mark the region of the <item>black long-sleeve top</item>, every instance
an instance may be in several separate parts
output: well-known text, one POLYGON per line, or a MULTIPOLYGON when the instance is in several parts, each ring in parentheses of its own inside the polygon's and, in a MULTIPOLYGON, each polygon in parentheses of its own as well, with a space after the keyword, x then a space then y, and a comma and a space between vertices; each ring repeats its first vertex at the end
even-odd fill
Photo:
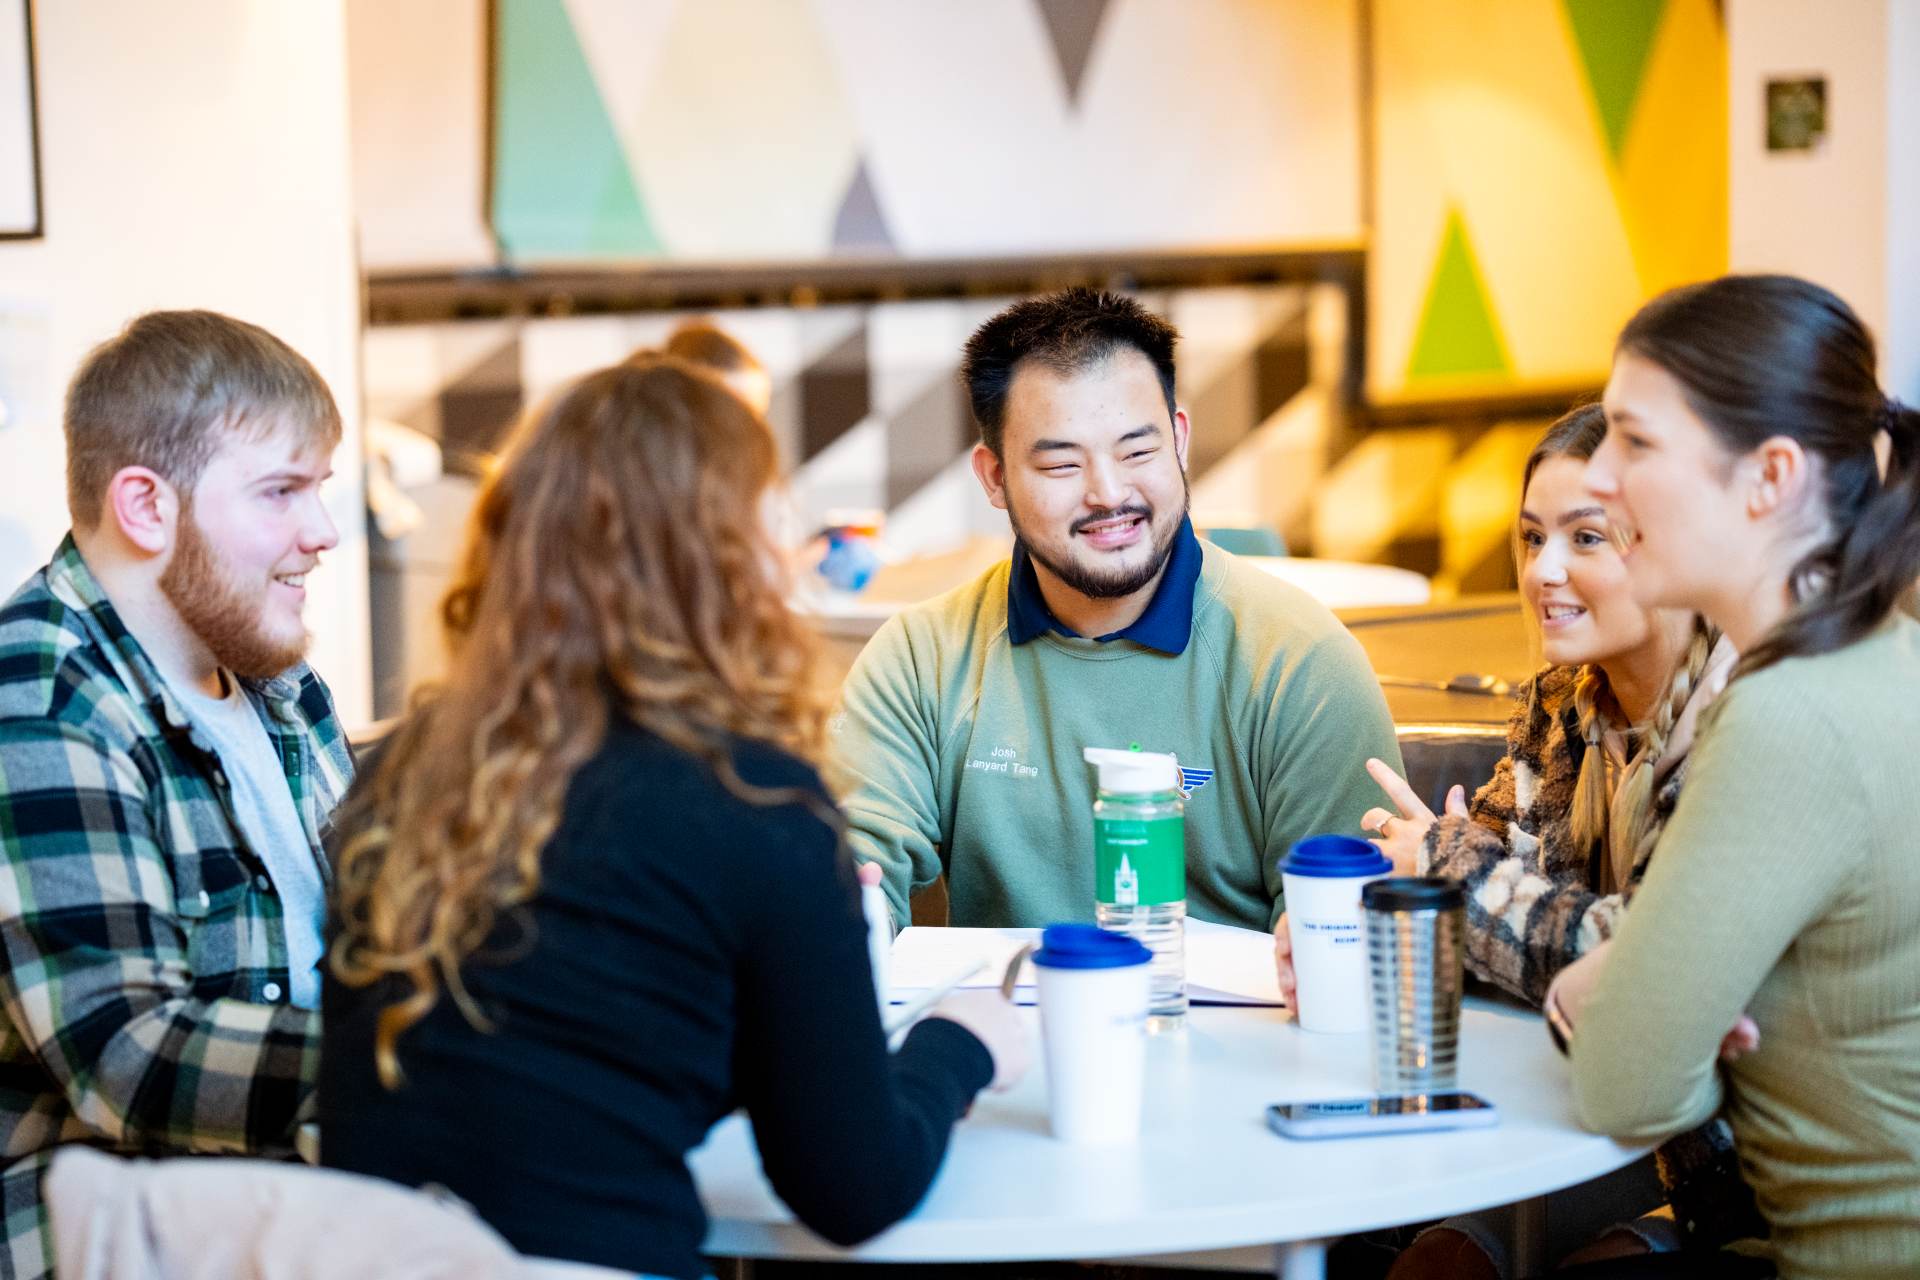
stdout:
MULTIPOLYGON (((691 1279, 708 1271, 699 1252, 707 1224, 684 1158, 735 1107, 748 1111, 769 1182, 802 1222, 835 1243, 855 1243, 893 1223, 917 1205, 941 1164, 951 1127, 992 1075, 991 1057, 975 1036, 949 1020, 924 1021, 890 1057, 880 1028, 857 889, 832 829, 804 805, 756 806, 730 793, 704 764, 623 721, 570 785, 561 822, 543 855, 538 898, 503 923, 461 974, 494 1030, 472 1027, 446 993, 398 1045, 405 1085, 387 1092, 374 1071, 374 1022, 395 988, 351 989, 328 976, 319 1100, 324 1163, 413 1185, 439 1183, 464 1198, 521 1252, 691 1279)), ((768 746, 736 743, 735 766, 749 783, 825 793, 812 769, 768 746)))

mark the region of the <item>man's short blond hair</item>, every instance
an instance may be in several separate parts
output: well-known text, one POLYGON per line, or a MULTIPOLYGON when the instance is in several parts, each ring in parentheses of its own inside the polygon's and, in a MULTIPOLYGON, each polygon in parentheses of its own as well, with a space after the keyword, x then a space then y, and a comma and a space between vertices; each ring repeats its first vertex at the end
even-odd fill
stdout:
POLYGON ((69 509, 77 530, 97 528, 111 477, 127 466, 146 466, 188 496, 224 438, 259 439, 283 430, 330 450, 339 440, 343 424, 332 394, 311 363, 265 329, 209 310, 147 312, 88 354, 69 385, 64 414, 69 509))

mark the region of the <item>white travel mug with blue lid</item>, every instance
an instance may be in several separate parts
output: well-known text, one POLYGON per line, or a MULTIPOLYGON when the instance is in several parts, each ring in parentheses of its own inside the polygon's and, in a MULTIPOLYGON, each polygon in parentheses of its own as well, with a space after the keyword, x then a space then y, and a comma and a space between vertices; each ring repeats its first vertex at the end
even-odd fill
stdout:
POLYGON ((1086 924, 1056 924, 1044 930, 1040 947, 1033 955, 1048 1087, 1050 1124, 1056 1137, 1076 1144, 1120 1144, 1138 1139, 1144 1090, 1145 1026, 1150 996, 1150 951, 1136 939, 1086 924))
POLYGON ((1295 842, 1280 867, 1296 978, 1295 1019, 1304 1031, 1355 1034, 1368 1028, 1367 954, 1360 898, 1366 884, 1392 875, 1392 863, 1372 842, 1338 834, 1311 837, 1295 842))

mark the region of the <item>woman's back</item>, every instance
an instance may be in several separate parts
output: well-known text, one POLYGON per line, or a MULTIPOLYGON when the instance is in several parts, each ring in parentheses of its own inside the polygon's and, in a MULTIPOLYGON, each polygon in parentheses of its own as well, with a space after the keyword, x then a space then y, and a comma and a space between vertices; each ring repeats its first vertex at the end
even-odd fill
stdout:
POLYGON ((1578 1022, 1576 1083, 1583 1116, 1607 1133, 1657 1136, 1711 1115, 1723 1092, 1713 1047, 1743 1009, 1761 1028, 1762 1045, 1727 1068, 1727 1106, 1746 1168, 1768 1216, 1785 1275, 1908 1275, 1920 1250, 1920 858, 1911 819, 1920 733, 1920 622, 1898 615, 1863 639, 1831 653, 1784 660, 1730 685, 1694 752, 1689 782, 1621 934, 1608 977, 1578 1022))
MULTIPOLYGON (((405 1084, 388 1092, 375 1076, 375 1018, 398 990, 328 984, 321 1096, 325 1163, 414 1185, 438 1182, 464 1198, 522 1251, 668 1275, 699 1276, 704 1219, 683 1159, 714 1123, 739 1105, 750 1109, 770 1178, 803 1220, 831 1237, 858 1238, 911 1208, 937 1169, 950 1125, 993 1072, 986 1049, 953 1022, 925 1022, 891 1062, 884 1052, 856 893, 832 831, 806 804, 753 805, 724 787, 708 765, 615 717, 602 748, 571 780, 559 828, 541 856, 540 892, 530 907, 504 916, 485 947, 461 967, 462 981, 493 1030, 475 1029, 447 995, 398 1043, 405 1084), (863 1159, 849 1160, 826 1139, 860 1133, 863 1159)), ((732 756, 744 781, 825 796, 810 768, 769 747, 736 742, 732 756)))

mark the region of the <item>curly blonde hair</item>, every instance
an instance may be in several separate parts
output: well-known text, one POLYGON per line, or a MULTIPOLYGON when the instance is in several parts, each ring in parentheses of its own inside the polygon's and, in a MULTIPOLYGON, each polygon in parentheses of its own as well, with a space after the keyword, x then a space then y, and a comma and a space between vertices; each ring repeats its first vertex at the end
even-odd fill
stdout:
POLYGON ((602 744, 611 716, 620 716, 706 762, 729 789, 754 803, 822 803, 804 792, 751 787, 735 773, 726 744, 731 735, 768 742, 811 760, 819 755, 825 714, 812 675, 815 644, 785 604, 780 557, 763 530, 759 502, 778 476, 774 442, 764 423, 711 375, 673 357, 650 356, 582 377, 523 422, 477 502, 461 567, 441 609, 451 659, 444 681, 423 693, 341 818, 349 837, 337 861, 338 933, 328 957, 338 980, 358 988, 397 977, 405 994, 381 1011, 375 1045, 380 1078, 389 1089, 401 1081, 397 1041, 433 1008, 444 987, 476 1027, 486 1023, 460 981, 460 965, 480 948, 502 916, 538 894, 541 852, 558 824, 569 781, 602 744))

